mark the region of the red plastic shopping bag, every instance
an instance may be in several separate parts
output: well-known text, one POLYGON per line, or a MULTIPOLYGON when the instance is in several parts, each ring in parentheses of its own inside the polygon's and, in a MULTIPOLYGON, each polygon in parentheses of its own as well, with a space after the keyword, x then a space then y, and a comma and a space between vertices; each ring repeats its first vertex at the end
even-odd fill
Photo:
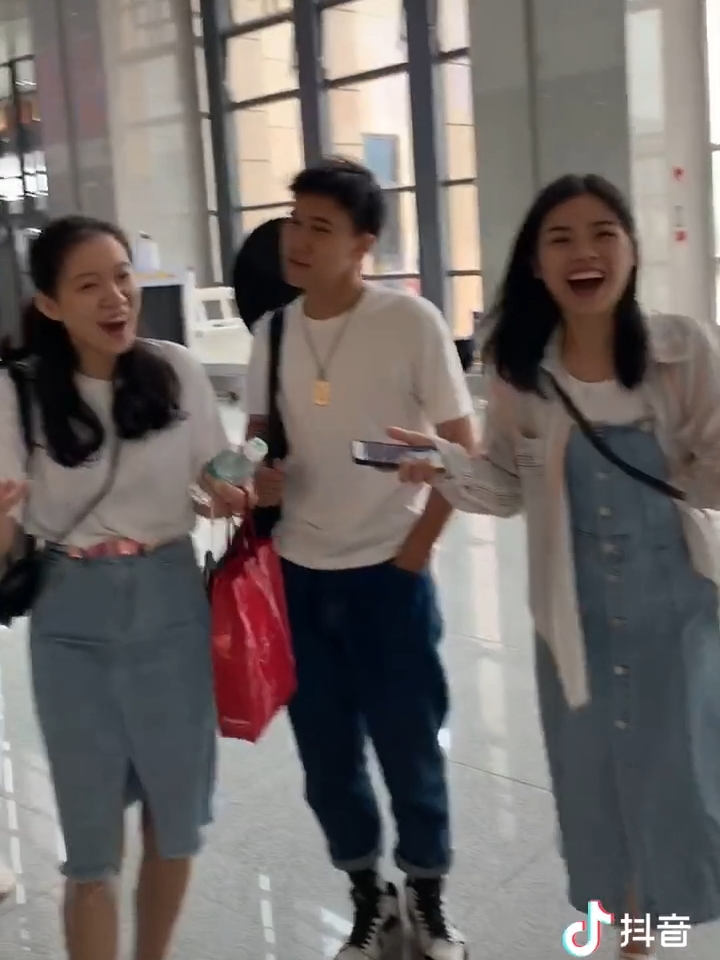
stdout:
POLYGON ((256 742, 279 711, 288 703, 296 689, 296 681, 281 566, 271 540, 257 538, 251 520, 247 519, 234 534, 223 557, 215 565, 207 580, 212 613, 212 650, 216 704, 221 736, 256 742))

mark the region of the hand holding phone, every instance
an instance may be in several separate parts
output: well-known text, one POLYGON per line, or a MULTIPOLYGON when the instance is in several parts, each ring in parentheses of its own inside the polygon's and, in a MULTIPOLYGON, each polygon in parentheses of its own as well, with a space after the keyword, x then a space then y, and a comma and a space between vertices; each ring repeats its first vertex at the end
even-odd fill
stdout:
POLYGON ((437 449, 435 437, 419 432, 391 426, 387 431, 389 437, 416 453, 412 458, 405 458, 400 467, 398 478, 402 483, 421 484, 433 484, 444 472, 444 462, 437 449))
POLYGON ((436 472, 442 470, 442 459, 435 449, 425 446, 411 446, 401 443, 380 442, 372 441, 353 441, 351 447, 352 456, 355 463, 381 470, 390 471, 399 471, 407 464, 417 460, 417 465, 424 464, 430 465, 436 472))

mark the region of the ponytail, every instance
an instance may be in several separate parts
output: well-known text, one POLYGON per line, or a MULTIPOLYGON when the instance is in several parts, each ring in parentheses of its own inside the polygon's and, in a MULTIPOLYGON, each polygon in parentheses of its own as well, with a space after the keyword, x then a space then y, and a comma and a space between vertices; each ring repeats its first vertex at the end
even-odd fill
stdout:
POLYGON ((0 367, 6 368, 16 363, 27 360, 33 352, 28 346, 28 335, 27 330, 29 313, 35 309, 33 301, 28 301, 20 310, 20 335, 19 339, 8 333, 0 339, 0 367))
POLYGON ((33 299, 29 300, 20 309, 20 336, 18 340, 9 334, 0 340, 0 360, 3 364, 32 357, 37 358, 41 356, 55 356, 72 351, 68 337, 62 325, 51 320, 37 308, 33 299))
POLYGON ((29 354, 37 357, 51 355, 57 355, 58 347, 66 353, 68 349, 72 350, 67 334, 62 324, 52 320, 40 311, 32 299, 24 305, 21 315, 21 340, 23 349, 29 354))
POLYGON ((40 410, 46 446, 52 458, 62 466, 73 467, 85 461, 99 450, 104 440, 104 430, 96 413, 85 401, 78 390, 75 381, 78 358, 64 325, 46 316, 32 301, 25 307, 22 320, 23 348, 33 360, 35 373, 35 392, 40 410))

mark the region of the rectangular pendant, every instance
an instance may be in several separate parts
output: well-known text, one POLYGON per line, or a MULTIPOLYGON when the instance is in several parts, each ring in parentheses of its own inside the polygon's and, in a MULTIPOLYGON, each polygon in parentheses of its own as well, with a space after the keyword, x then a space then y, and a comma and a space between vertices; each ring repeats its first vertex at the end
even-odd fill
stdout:
POLYGON ((323 379, 317 379, 314 384, 313 391, 313 401, 316 406, 328 406, 330 402, 330 385, 328 381, 323 379))

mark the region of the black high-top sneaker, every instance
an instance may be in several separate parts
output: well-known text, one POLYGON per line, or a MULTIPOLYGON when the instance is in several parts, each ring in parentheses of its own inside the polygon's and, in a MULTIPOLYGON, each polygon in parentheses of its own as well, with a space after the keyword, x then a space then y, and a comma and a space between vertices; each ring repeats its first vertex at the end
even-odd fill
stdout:
POLYGON ((352 931, 347 941, 336 956, 336 960, 385 960, 389 952, 402 936, 398 896, 394 884, 382 884, 372 870, 352 877, 351 895, 354 906, 354 921, 352 931))
POLYGON ((468 951, 464 938, 448 919, 443 898, 443 884, 441 879, 423 879, 408 879, 406 886, 406 908, 411 929, 418 951, 424 960, 468 960, 468 951))

